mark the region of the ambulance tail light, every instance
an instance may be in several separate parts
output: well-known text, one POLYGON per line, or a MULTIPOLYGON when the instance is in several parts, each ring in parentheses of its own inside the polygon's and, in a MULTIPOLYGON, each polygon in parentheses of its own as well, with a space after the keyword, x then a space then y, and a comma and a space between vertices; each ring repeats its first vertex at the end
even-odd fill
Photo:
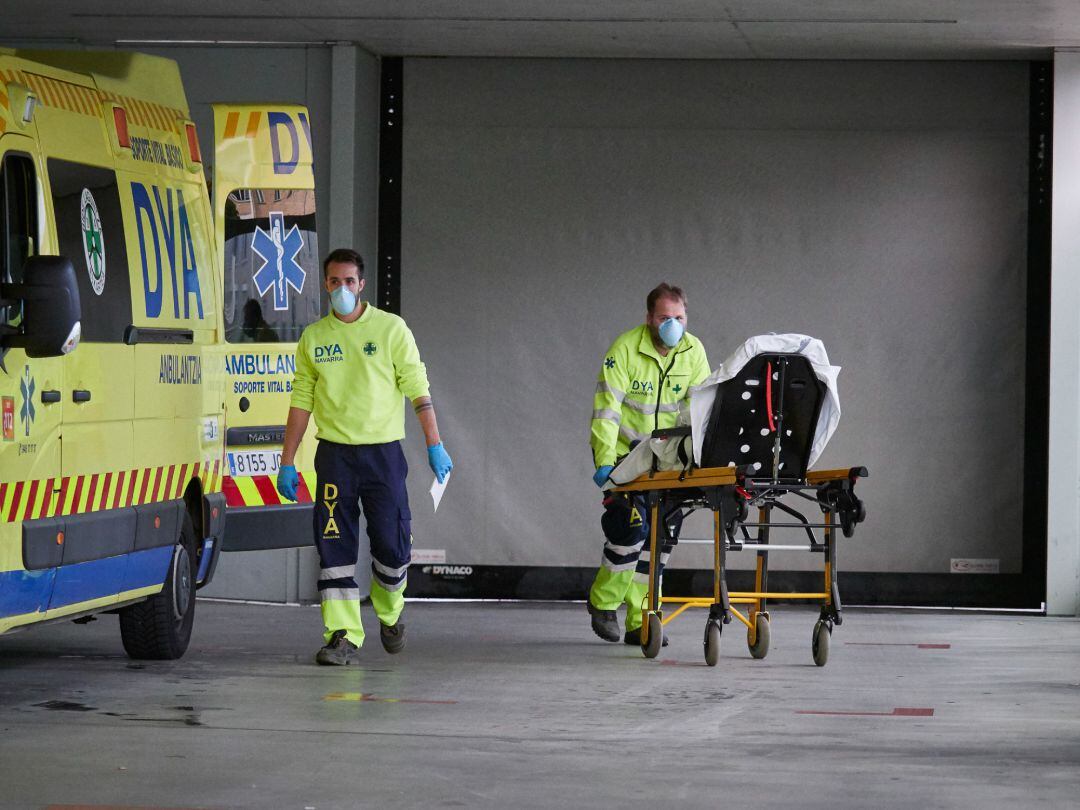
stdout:
POLYGON ((127 112, 126 108, 114 102, 103 102, 102 111, 106 126, 110 130, 109 135, 110 143, 113 154, 119 158, 130 158, 132 145, 127 112), (109 123, 113 125, 109 128, 109 123))
POLYGON ((113 117, 118 145, 123 148, 130 148, 131 144, 128 128, 127 115, 126 110, 122 107, 117 106, 113 108, 113 117))
POLYGON ((189 122, 185 122, 184 127, 186 134, 190 164, 197 165, 202 163, 195 123, 189 122))

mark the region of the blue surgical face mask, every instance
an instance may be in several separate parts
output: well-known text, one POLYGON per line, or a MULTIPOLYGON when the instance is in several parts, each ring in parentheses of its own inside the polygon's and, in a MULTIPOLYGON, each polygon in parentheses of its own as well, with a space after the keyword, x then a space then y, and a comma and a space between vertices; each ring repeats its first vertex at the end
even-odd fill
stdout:
POLYGON ((356 294, 344 286, 339 286, 330 293, 330 299, 334 310, 341 316, 348 316, 355 310, 357 301, 356 294))
POLYGON ((658 329, 659 336, 665 345, 669 348, 674 348, 680 341, 685 331, 682 323, 677 318, 669 318, 662 322, 658 329))

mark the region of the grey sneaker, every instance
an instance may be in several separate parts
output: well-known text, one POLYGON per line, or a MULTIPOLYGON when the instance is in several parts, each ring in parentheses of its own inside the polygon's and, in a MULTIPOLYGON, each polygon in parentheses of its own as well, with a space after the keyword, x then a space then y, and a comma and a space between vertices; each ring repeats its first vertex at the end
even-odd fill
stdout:
MULTIPOLYGON (((639 628, 632 630, 628 630, 625 634, 623 640, 625 644, 639 646, 641 645, 641 629, 639 628)), ((663 634, 662 647, 667 647, 669 642, 667 632, 662 630, 663 634)))
POLYGON ((595 634, 602 639, 609 642, 618 642, 620 636, 618 619, 615 610, 602 610, 593 606, 588 600, 587 606, 591 619, 591 625, 595 634))
POLYGON ((380 640, 385 651, 390 654, 397 654, 404 648, 406 641, 406 631, 405 626, 400 620, 392 626, 385 625, 380 623, 380 640))
POLYGON ((316 656, 316 662, 321 665, 346 665, 359 657, 359 648, 346 638, 346 631, 338 630, 333 633, 329 642, 319 650, 316 656))

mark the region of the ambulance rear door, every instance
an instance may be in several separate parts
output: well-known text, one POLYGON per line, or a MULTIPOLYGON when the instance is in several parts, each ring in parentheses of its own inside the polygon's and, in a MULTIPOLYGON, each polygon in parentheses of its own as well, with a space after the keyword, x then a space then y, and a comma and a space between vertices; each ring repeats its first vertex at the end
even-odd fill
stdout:
POLYGON ((213 185, 215 225, 223 275, 222 296, 227 381, 224 482, 227 510, 225 550, 250 550, 310 545, 312 456, 303 445, 295 462, 301 477, 298 505, 281 501, 275 487, 291 393, 296 344, 303 329, 326 313, 316 228, 312 141, 307 109, 294 105, 218 105, 214 105, 216 146, 213 185))

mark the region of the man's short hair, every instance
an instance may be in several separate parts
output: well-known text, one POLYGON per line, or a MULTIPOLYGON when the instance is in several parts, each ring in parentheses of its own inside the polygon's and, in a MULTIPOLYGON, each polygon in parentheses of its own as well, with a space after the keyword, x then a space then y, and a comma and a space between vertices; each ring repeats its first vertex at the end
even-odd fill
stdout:
POLYGON ((647 311, 650 315, 654 310, 657 301, 661 298, 668 298, 679 301, 686 307, 687 305, 687 299, 685 294, 681 287, 671 285, 665 282, 656 287, 647 295, 647 311))
POLYGON ((340 248, 334 250, 327 255, 323 264, 324 279, 326 276, 328 267, 330 263, 341 263, 352 264, 356 266, 359 280, 364 278, 364 263, 360 254, 352 249, 346 248, 340 248))

